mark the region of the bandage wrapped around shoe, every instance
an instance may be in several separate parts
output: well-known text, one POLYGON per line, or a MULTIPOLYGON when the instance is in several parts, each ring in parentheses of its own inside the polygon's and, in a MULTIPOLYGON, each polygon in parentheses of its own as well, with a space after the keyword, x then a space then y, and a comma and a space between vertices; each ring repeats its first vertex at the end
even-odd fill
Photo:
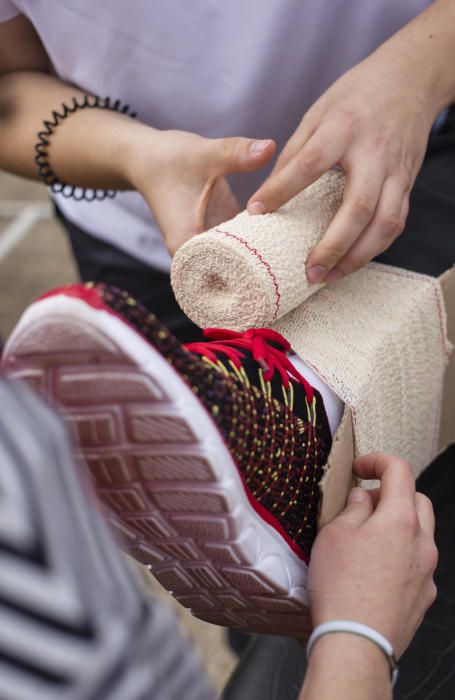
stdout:
POLYGON ((355 454, 384 450, 410 460, 417 475, 439 451, 439 432, 445 369, 450 358, 451 344, 447 337, 445 303, 440 281, 435 278, 375 263, 331 285, 310 285, 306 279, 305 264, 310 251, 322 237, 341 202, 345 178, 340 172, 330 171, 277 212, 261 216, 251 216, 244 212, 216 228, 192 238, 174 256, 171 278, 177 300, 188 316, 200 326, 221 326, 240 331, 250 327, 269 326, 283 334, 298 354, 341 398, 353 417, 355 454))

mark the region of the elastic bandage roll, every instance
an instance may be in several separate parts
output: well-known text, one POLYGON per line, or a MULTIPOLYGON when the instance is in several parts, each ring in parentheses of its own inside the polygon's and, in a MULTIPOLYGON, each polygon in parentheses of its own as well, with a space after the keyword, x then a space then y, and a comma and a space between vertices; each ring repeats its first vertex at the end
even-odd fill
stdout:
POLYGON ((171 279, 176 298, 184 312, 199 326, 226 327, 240 331, 252 327, 268 326, 303 302, 322 286, 309 284, 306 277, 305 264, 310 251, 322 237, 341 202, 345 178, 340 172, 330 171, 277 212, 260 216, 251 216, 245 211, 218 227, 193 237, 178 250, 173 261, 171 279))

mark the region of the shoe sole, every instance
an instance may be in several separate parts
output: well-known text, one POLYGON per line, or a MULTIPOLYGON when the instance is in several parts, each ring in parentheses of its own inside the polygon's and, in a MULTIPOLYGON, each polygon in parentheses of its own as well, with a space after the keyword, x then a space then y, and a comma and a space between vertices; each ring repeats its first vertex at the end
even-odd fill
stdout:
POLYGON ((307 567, 272 526, 265 522, 251 505, 236 466, 212 419, 180 376, 144 338, 110 310, 95 309, 85 301, 58 294, 34 303, 25 313, 5 347, 3 363, 9 375, 24 380, 61 408, 95 484, 100 499, 109 509, 114 527, 120 531, 128 552, 146 566, 165 589, 197 617, 211 623, 259 633, 305 636, 310 628, 306 590, 307 567))

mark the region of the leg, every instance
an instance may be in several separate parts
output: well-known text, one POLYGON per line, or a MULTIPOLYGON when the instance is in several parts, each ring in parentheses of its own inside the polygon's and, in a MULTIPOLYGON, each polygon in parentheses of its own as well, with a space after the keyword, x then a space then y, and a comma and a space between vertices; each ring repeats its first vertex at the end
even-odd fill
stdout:
POLYGON ((436 520, 436 541, 439 551, 439 561, 435 579, 438 589, 437 599, 426 615, 424 620, 415 637, 400 662, 400 675, 396 690, 396 700, 448 700, 453 697, 455 678, 455 647, 454 643, 455 627, 455 565, 453 556, 455 544, 455 478, 454 474, 455 454, 455 445, 451 445, 419 478, 416 487, 431 499, 435 510, 436 520))

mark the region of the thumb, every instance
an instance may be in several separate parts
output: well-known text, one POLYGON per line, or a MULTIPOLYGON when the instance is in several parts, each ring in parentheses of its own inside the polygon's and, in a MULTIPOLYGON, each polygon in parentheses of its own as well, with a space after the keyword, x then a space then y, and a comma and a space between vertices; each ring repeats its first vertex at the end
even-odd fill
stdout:
POLYGON ((348 499, 346 507, 338 517, 341 520, 346 524, 348 524, 354 527, 359 527, 370 517, 373 512, 373 504, 369 493, 362 488, 356 487, 351 490, 348 499))
POLYGON ((254 171, 265 165, 270 159, 274 153, 276 146, 274 141, 270 139, 262 140, 257 140, 240 137, 231 137, 222 139, 213 139, 211 156, 215 166, 217 175, 222 175, 231 173, 246 172, 254 171))

